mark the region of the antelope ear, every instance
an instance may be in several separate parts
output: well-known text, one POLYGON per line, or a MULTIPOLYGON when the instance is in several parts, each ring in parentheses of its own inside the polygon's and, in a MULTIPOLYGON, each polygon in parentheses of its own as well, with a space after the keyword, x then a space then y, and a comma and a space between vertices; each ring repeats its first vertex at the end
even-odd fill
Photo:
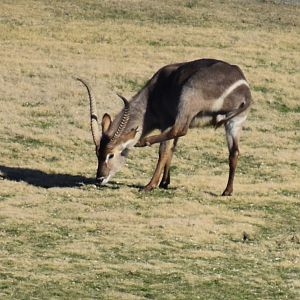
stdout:
POLYGON ((121 146, 122 150, 126 149, 133 141, 138 131, 138 127, 136 128, 130 129, 132 130, 125 134, 123 134, 120 138, 121 146))
POLYGON ((102 133, 104 133, 108 130, 110 126, 112 121, 110 115, 106 113, 103 116, 101 124, 102 128, 102 133))

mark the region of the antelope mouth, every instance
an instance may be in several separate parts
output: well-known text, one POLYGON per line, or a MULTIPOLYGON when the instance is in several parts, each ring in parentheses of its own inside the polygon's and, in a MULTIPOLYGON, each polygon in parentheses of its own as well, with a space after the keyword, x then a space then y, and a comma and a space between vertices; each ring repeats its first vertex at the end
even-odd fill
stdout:
POLYGON ((110 175, 106 177, 100 177, 96 178, 97 184, 99 186, 103 186, 107 184, 111 177, 111 175, 110 175))

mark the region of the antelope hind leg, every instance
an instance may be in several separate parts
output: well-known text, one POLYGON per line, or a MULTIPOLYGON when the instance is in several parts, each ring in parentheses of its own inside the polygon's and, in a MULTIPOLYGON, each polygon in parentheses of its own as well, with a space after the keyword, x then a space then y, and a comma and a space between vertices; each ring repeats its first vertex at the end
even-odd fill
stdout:
POLYGON ((231 120, 225 124, 225 127, 227 143, 229 152, 229 175, 227 185, 223 193, 222 192, 222 196, 229 196, 232 194, 233 190, 233 185, 236 167, 237 165, 239 154, 239 140, 241 131, 243 124, 246 119, 246 115, 240 115, 231 120))

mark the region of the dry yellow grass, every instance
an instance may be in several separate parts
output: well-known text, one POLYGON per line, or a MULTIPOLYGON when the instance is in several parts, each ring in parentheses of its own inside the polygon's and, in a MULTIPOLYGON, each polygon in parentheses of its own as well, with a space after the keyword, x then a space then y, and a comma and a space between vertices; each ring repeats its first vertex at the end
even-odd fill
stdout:
POLYGON ((300 62, 299 5, 270 1, 102 1, 91 0, 61 1, 5 0, 0 3, 0 148, 0 299, 7 299, 298 299, 300 294, 300 204, 299 69, 300 62), (206 128, 192 129, 180 142, 174 158, 170 190, 156 190, 146 195, 137 189, 149 180, 157 159, 157 148, 137 149, 131 153, 127 165, 106 188, 98 189, 93 185, 96 162, 89 126, 88 105, 85 92, 72 77, 80 76, 89 80, 96 96, 100 113, 108 112, 115 114, 122 106, 114 94, 118 92, 131 97, 160 66, 170 63, 212 56, 236 64, 243 69, 251 85, 255 102, 241 140, 241 156, 235 182, 235 195, 229 198, 219 197, 227 180, 227 151, 223 131, 206 128))

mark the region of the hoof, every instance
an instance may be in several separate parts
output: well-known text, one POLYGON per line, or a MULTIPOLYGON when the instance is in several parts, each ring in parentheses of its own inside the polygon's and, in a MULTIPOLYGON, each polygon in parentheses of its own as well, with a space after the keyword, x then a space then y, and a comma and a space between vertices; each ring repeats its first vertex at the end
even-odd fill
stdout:
POLYGON ((225 190, 222 194, 222 196, 231 196, 232 195, 232 191, 225 190))
POLYGON ((151 191, 156 187, 151 185, 147 185, 140 190, 143 192, 149 192, 151 191))
POLYGON ((159 184, 159 188, 166 189, 168 189, 169 182, 162 182, 159 184))

